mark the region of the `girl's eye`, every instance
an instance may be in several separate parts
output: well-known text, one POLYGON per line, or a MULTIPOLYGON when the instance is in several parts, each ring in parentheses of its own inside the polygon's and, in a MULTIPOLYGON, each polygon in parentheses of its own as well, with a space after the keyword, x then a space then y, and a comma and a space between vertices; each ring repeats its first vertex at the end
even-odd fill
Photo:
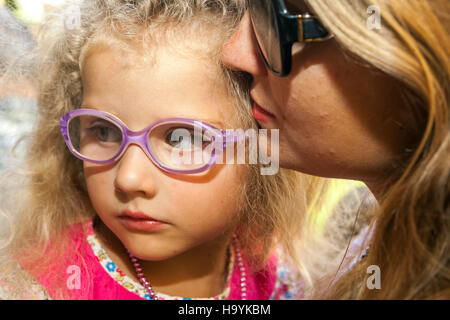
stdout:
POLYGON ((205 141, 205 137, 202 136, 202 132, 197 133, 197 131, 192 128, 187 128, 179 127, 177 128, 172 128, 167 131, 165 137, 165 143, 172 147, 184 150, 189 150, 194 149, 197 145, 201 145, 203 147, 211 141, 205 141))
POLYGON ((99 141, 104 142, 120 142, 121 140, 121 133, 115 128, 99 124, 97 124, 88 129, 95 135, 95 136, 99 141))

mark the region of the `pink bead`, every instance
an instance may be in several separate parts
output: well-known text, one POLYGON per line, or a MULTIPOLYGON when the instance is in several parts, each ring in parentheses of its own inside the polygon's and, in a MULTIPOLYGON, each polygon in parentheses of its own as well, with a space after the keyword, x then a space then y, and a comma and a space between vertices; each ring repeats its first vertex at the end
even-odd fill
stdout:
MULTIPOLYGON (((242 255, 239 250, 238 241, 236 234, 232 236, 234 241, 233 248, 233 252, 237 258, 237 263, 240 273, 240 278, 241 296, 242 300, 246 300, 247 295, 246 290, 247 292, 246 275, 245 268, 242 259, 242 255)), ((128 253, 131 261, 135 269, 137 277, 138 277, 139 281, 145 288, 148 292, 152 300, 158 300, 158 297, 145 277, 143 273, 143 270, 140 265, 137 258, 130 253, 128 253)), ((232 255, 230 259, 235 259, 232 255)))

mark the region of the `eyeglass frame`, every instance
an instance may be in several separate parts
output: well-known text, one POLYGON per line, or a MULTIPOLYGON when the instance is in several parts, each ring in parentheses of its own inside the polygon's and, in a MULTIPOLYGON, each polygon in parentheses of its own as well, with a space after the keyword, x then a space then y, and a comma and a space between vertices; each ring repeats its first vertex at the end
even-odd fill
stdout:
POLYGON ((66 145, 71 153, 76 157, 81 160, 101 165, 105 165, 113 163, 120 159, 130 144, 138 145, 156 166, 165 172, 177 174, 195 174, 204 172, 210 169, 215 163, 218 157, 226 146, 238 142, 243 138, 234 132, 230 132, 216 127, 203 121, 187 118, 179 118, 175 117, 162 119, 154 122, 142 130, 134 131, 128 128, 124 122, 117 117, 107 112, 94 109, 79 108, 64 114, 60 118, 60 130, 66 145), (191 125, 195 127, 201 126, 202 130, 216 132, 212 136, 214 147, 212 152, 210 161, 202 167, 195 169, 185 170, 173 169, 166 166, 159 162, 153 154, 148 142, 148 137, 151 131, 158 126, 170 123, 177 123, 191 125), (73 146, 70 140, 69 133, 69 122, 75 117, 81 115, 96 116, 112 122, 121 130, 122 136, 121 146, 117 154, 110 159, 106 160, 96 160, 88 158, 79 153, 73 146), (215 142, 216 133, 222 136, 221 137, 222 144, 218 146, 215 142))
MULTIPOLYGON (((283 0, 271 0, 276 14, 276 19, 278 30, 278 36, 280 44, 281 66, 281 70, 279 71, 275 70, 266 59, 264 55, 260 44, 258 40, 257 41, 259 52, 267 68, 274 74, 280 77, 285 77, 289 75, 292 69, 292 47, 295 42, 320 42, 328 40, 334 37, 322 24, 319 19, 309 13, 297 14, 289 14, 283 0)), ((257 40, 257 33, 253 22, 250 1, 263 1, 261 0, 246 0, 252 23, 252 28, 257 40)))

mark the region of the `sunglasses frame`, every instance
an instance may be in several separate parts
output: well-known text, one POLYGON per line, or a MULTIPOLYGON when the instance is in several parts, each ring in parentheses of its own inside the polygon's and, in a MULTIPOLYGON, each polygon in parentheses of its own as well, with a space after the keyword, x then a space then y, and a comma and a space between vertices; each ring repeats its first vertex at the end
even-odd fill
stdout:
POLYGON ((86 109, 80 108, 64 114, 60 119, 60 130, 66 145, 71 153, 76 157, 84 161, 102 165, 111 164, 118 160, 123 154, 130 144, 134 144, 139 146, 157 167, 169 173, 180 174, 196 174, 206 171, 212 167, 223 150, 229 144, 233 144, 239 141, 239 136, 234 134, 230 137, 230 133, 225 130, 219 129, 209 124, 202 121, 186 118, 167 118, 154 122, 141 131, 132 131, 117 117, 109 113, 93 109, 86 109), (191 125, 195 127, 201 127, 202 130, 215 132, 212 136, 214 141, 216 134, 221 135, 223 144, 219 146, 220 150, 216 152, 217 145, 213 140, 214 145, 212 152, 210 161, 202 167, 188 170, 181 170, 170 168, 160 163, 153 154, 148 142, 148 137, 151 131, 158 126, 172 123, 177 123, 191 125), (117 154, 110 159, 106 160, 95 160, 85 157, 75 150, 71 142, 69 136, 69 125, 71 120, 75 117, 82 115, 95 116, 110 121, 120 129, 123 137, 121 146, 117 154))
MULTIPOLYGON (((278 38, 280 43, 281 69, 280 71, 274 69, 266 59, 261 48, 262 44, 257 41, 259 50, 262 58, 266 66, 271 72, 280 77, 284 77, 289 75, 292 69, 292 47, 295 42, 318 42, 325 41, 333 37, 326 29, 318 19, 308 13, 300 14, 289 14, 283 0, 271 0, 273 9, 275 10, 275 17, 278 29, 278 38)), ((250 1, 264 1, 262 0, 247 0, 247 7, 249 8, 250 16, 252 16, 250 1)), ((256 36, 256 29, 252 19, 253 30, 256 36)))

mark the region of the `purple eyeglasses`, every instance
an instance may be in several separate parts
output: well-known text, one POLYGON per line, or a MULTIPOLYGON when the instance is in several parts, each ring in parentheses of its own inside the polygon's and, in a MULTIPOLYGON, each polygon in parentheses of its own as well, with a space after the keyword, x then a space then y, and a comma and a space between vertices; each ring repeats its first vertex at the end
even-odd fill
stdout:
POLYGON ((71 153, 81 160, 103 165, 112 163, 119 159, 131 143, 139 146, 158 168, 170 173, 185 174, 194 174, 206 171, 212 166, 228 144, 233 144, 239 140, 239 136, 198 120, 183 118, 170 118, 157 121, 140 131, 132 131, 118 118, 108 113, 92 109, 78 109, 63 115, 60 119, 60 128, 66 144, 71 153))

